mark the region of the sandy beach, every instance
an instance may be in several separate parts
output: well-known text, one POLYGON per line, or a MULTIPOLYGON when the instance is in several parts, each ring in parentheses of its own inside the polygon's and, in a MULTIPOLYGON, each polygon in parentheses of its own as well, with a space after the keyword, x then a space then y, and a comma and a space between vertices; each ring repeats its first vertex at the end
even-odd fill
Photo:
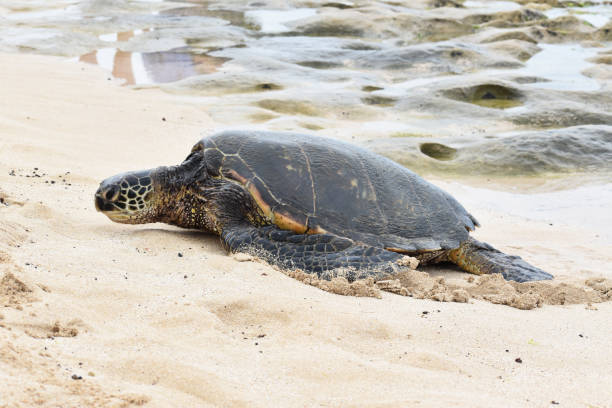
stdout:
MULTIPOLYGON (((378 297, 339 296, 305 284, 261 263, 227 255, 216 237, 161 225, 126 226, 112 223, 94 209, 93 194, 102 179, 117 172, 180 163, 193 143, 218 127, 203 108, 156 89, 128 89, 98 67, 47 56, 0 54, 0 306, 0 407, 131 407, 443 407, 612 407, 612 349, 610 345, 612 302, 599 302, 612 296, 611 282, 592 278, 612 279, 610 241, 587 227, 558 225, 497 211, 462 185, 437 181, 475 214, 483 226, 475 235, 556 275, 555 294, 535 286, 530 294, 545 303, 526 311, 498 303, 493 295, 482 301, 473 291, 467 303, 445 302, 380 292, 378 297)), ((466 274, 438 268, 430 271, 435 279, 443 275, 445 285, 468 285, 466 274)), ((518 299, 506 284, 490 283, 497 296, 518 299)))

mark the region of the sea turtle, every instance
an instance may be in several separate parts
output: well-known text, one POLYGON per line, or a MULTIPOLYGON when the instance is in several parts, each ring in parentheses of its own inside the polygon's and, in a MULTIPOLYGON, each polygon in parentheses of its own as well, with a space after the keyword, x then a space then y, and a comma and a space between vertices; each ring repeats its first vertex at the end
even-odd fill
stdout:
POLYGON ((95 207, 114 221, 132 224, 162 222, 186 228, 199 229, 217 234, 230 252, 255 252, 269 262, 284 268, 298 268, 327 280, 342 273, 349 281, 368 277, 381 278, 398 270, 398 261, 406 255, 415 256, 422 264, 449 261, 474 274, 501 273, 507 280, 522 281, 553 279, 551 275, 515 256, 509 256, 467 235, 479 224, 452 196, 391 160, 350 144, 326 138, 290 133, 254 131, 225 131, 199 140, 181 165, 119 174, 103 181, 95 195, 95 207))

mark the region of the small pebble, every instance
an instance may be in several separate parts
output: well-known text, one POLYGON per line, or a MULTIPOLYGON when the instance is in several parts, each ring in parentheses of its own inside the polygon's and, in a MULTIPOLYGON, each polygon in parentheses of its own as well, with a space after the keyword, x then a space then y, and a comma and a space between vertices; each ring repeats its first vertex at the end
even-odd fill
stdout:
POLYGON ((519 357, 515 359, 515 362, 518 363, 522 363, 522 359, 519 357))
POLYGON ((81 376, 74 374, 70 377, 74 380, 82 380, 82 376, 81 376))
POLYGON ((183 254, 179 252, 178 255, 178 257, 183 257, 183 254))

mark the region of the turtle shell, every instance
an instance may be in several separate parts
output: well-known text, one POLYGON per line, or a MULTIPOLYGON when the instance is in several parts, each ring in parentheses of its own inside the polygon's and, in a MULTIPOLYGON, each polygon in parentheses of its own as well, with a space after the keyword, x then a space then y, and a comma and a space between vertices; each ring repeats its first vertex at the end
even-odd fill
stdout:
POLYGON ((409 170, 386 158, 350 144, 326 138, 292 133, 249 131, 226 131, 203 139, 194 146, 194 150, 204 150, 206 169, 211 176, 229 179, 241 184, 248 190, 263 213, 280 228, 301 233, 331 233, 371 245, 399 252, 410 253, 456 248, 468 238, 468 232, 478 225, 476 220, 450 195, 409 170))

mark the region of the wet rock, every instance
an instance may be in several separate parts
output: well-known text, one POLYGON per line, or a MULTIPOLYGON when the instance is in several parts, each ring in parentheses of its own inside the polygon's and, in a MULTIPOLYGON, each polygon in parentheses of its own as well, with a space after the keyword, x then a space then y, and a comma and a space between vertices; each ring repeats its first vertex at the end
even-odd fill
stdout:
POLYGON ((379 50, 382 48, 379 46, 362 42, 352 41, 354 42, 348 42, 341 46, 342 49, 360 51, 366 51, 379 50))
POLYGON ((489 108, 505 109, 522 105, 522 100, 524 96, 519 90, 505 85, 493 83, 450 89, 443 92, 446 97, 460 101, 472 103, 481 106, 489 108))
POLYGON ((230 26, 241 27, 251 30, 257 29, 257 26, 251 21, 245 17, 245 13, 241 10, 217 9, 206 7, 178 7, 163 11, 160 14, 171 16, 177 16, 186 17, 201 16, 212 17, 223 21, 229 23, 230 26))
POLYGON ((361 99, 363 103, 367 104, 368 105, 373 105, 382 107, 393 106, 397 100, 394 98, 372 95, 373 96, 368 96, 361 99))
POLYGON ((548 18, 542 13, 536 10, 524 8, 523 9, 495 14, 493 19, 491 19, 485 26, 501 28, 509 28, 519 26, 525 23, 530 23, 544 21, 548 18))
POLYGON ((547 17, 539 11, 527 8, 517 10, 488 13, 481 13, 468 15, 461 20, 468 24, 474 24, 498 27, 507 28, 519 25, 524 22, 545 19, 547 17))
POLYGON ((509 79, 519 84, 530 84, 544 82, 549 82, 550 80, 543 78, 532 76, 517 76, 519 77, 514 77, 509 79))
POLYGON ((200 27, 166 27, 159 29, 146 31, 139 35, 131 36, 127 41, 117 44, 121 50, 135 52, 159 52, 183 46, 187 43, 191 50, 204 50, 199 52, 201 53, 219 48, 235 47, 245 43, 247 36, 245 31, 239 28, 231 26, 223 26, 221 21, 216 21, 212 19, 204 19, 200 27))
POLYGON ((587 25, 581 20, 571 15, 558 17, 554 19, 539 21, 525 25, 531 25, 530 35, 534 38, 540 41, 552 42, 575 41, 591 40, 595 38, 595 29, 587 25))
POLYGON ((603 64, 612 65, 612 54, 604 54, 593 58, 589 61, 599 64, 603 64))
POLYGON ((585 28, 585 24, 581 20, 576 17, 572 15, 565 15, 552 19, 548 19, 545 21, 539 22, 539 26, 540 25, 549 29, 557 31, 561 30, 568 31, 582 31, 581 29, 585 28))
POLYGON ((298 65, 311 68, 320 69, 327 69, 340 67, 343 65, 342 64, 335 62, 319 60, 313 60, 309 61, 301 61, 296 64, 298 65))
POLYGON ((600 81, 612 81, 612 70, 607 65, 599 64, 586 69, 586 70, 582 71, 583 75, 596 79, 600 81))
POLYGON ((294 26, 294 34, 319 37, 349 37, 375 39, 399 38, 408 43, 434 42, 447 40, 475 32, 473 26, 451 18, 425 18, 413 14, 371 6, 359 8, 358 10, 344 10, 340 13, 336 11, 319 13, 294 26))
POLYGON ((451 19, 433 18, 428 20, 417 21, 418 26, 417 37, 418 42, 434 42, 443 41, 469 34, 473 33, 475 29, 472 24, 468 24, 451 19))
POLYGON ((87 33, 67 31, 66 32, 59 29, 35 28, 25 28, 17 27, 5 29, 0 26, 0 51, 7 52, 22 52, 73 57, 81 55, 93 49, 101 48, 106 45, 94 35, 87 33))
POLYGON ((457 150, 451 147, 438 143, 422 143, 419 147, 420 151, 424 154, 435 159, 444 161, 451 160, 456 156, 457 150))
POLYGON ((257 123, 261 123, 269 121, 274 119, 279 118, 279 115, 275 115, 268 112, 262 111, 263 112, 258 112, 250 114, 248 117, 252 122, 257 123))
POLYGON ((339 1, 335 1, 333 2, 329 2, 322 4, 322 7, 328 7, 340 9, 349 9, 354 7, 355 5, 351 2, 346 1, 346 2, 339 1))
POLYGON ((162 89, 168 92, 207 95, 218 95, 238 93, 266 92, 284 89, 284 85, 271 81, 269 77, 263 75, 237 74, 220 73, 215 74, 192 77, 163 86, 162 89))
POLYGON ((523 31, 511 31, 507 32, 491 35, 493 36, 488 37, 481 41, 483 43, 488 43, 504 41, 511 40, 515 40, 527 42, 537 44, 537 41, 529 35, 523 31))
POLYGON ((612 172, 612 126, 579 126, 564 129, 522 133, 455 148, 444 144, 435 142, 417 143, 413 151, 405 145, 394 151, 388 148, 382 153, 412 169, 424 169, 435 172, 466 174, 478 174, 507 176, 536 175, 550 173, 589 172, 612 172))
POLYGON ((509 175, 536 174, 551 172, 595 171, 612 170, 612 126, 586 126, 541 132, 532 132, 504 138, 467 147, 459 152, 464 167, 472 166, 472 168, 484 173, 497 173, 509 175))
POLYGON ((609 22, 598 30, 596 32, 593 36, 595 40, 596 39, 602 41, 612 41, 612 21, 609 21, 609 22))
POLYGON ((279 113, 291 115, 296 115, 317 116, 321 114, 320 110, 318 109, 312 104, 306 101, 285 100, 275 99, 265 99, 256 103, 257 106, 279 113))
POLYGON ((568 108, 544 108, 516 115, 510 118, 516 125, 535 127, 546 128, 559 127, 557 128, 582 125, 608 124, 612 123, 612 114, 578 108, 574 109, 568 108))
POLYGON ((497 41, 488 45, 487 48, 498 53, 504 54, 509 57, 517 59, 521 61, 526 61, 542 49, 530 42, 514 39, 508 39, 510 40, 497 41))
POLYGON ((450 7, 457 8, 461 8, 465 7, 463 6, 461 1, 451 0, 434 0, 430 1, 429 6, 432 8, 450 7))
POLYGON ((515 60, 504 59, 498 56, 492 56, 479 47, 460 43, 452 44, 431 44, 415 45, 397 49, 376 51, 365 54, 353 62, 356 67, 383 70, 402 70, 401 74, 405 76, 412 74, 420 77, 443 73, 463 73, 477 69, 502 66, 515 68, 522 65, 515 60))
POLYGON ((321 16, 313 21, 296 27, 295 32, 305 36, 326 37, 365 37, 365 27, 374 28, 366 24, 359 24, 356 15, 351 18, 345 14, 341 17, 329 14, 327 15, 321 16))

